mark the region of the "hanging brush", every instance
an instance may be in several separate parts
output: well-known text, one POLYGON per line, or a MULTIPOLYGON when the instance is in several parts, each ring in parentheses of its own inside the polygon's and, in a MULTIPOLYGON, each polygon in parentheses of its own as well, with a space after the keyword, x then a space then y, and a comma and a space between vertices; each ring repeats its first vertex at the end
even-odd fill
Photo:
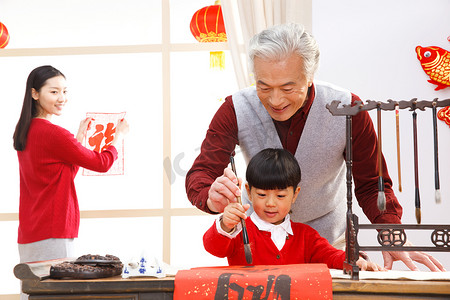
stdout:
POLYGON ((386 199, 384 189, 384 182, 382 168, 383 167, 382 162, 382 148, 381 127, 381 105, 382 104, 378 103, 377 110, 377 120, 378 134, 377 132, 378 138, 378 166, 379 170, 378 171, 379 175, 378 180, 378 195, 377 202, 378 208, 381 212, 382 211, 386 210, 386 199))
MULTIPOLYGON (((244 247, 245 257, 248 264, 252 264, 252 255, 247 232, 245 220, 241 218, 242 232, 244 247)), ((237 178, 237 174, 235 166, 234 157, 230 155, 230 161, 232 170, 237 178)), ((238 203, 242 205, 241 196, 236 196, 238 203)))
POLYGON ((433 120, 433 124, 434 146, 434 154, 435 176, 435 202, 437 203, 441 203, 440 185, 439 176, 438 152, 438 143, 437 122, 437 116, 436 105, 436 101, 433 101, 432 108, 433 120))
POLYGON ((398 181, 399 183, 398 188, 399 192, 402 192, 401 172, 401 167, 400 152, 400 148, 399 125, 399 106, 397 105, 395 106, 396 124, 396 130, 397 150, 397 156, 398 176, 398 181))
POLYGON ((413 115, 412 113, 413 123, 413 128, 414 150, 414 162, 415 184, 415 206, 416 210, 415 211, 417 224, 421 224, 421 208, 420 197, 419 188, 418 157, 417 126, 417 114, 414 107, 413 115))

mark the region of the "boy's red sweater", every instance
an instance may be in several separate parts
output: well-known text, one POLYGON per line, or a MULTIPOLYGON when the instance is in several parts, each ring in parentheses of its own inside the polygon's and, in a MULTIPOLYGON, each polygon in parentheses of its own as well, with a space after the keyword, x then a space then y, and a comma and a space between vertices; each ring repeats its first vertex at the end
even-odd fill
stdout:
MULTIPOLYGON (((318 232, 308 225, 291 221, 293 235, 289 235, 284 246, 280 252, 271 239, 271 232, 260 231, 252 221, 251 218, 247 218, 246 223, 248 235, 252 252, 253 265, 275 265, 290 264, 313 263, 325 263, 329 268, 342 269, 345 258, 345 252, 337 249, 330 245, 328 241, 319 235, 318 232)), ((245 257, 244 247, 242 237, 242 232, 236 237, 232 239, 223 235, 218 232, 215 223, 204 235, 203 240, 205 249, 210 253, 218 257, 227 257, 229 265, 247 265, 245 257)))

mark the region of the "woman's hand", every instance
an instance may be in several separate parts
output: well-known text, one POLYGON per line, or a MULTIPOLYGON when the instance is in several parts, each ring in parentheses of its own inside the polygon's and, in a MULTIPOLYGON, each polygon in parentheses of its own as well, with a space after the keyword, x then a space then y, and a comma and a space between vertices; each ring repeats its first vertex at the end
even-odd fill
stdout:
POLYGON ((91 121, 95 119, 93 119, 89 117, 80 122, 80 123, 77 135, 76 134, 76 138, 81 144, 82 142, 88 129, 89 131, 91 123, 91 121))
POLYGON ((121 141, 125 135, 129 132, 129 127, 128 122, 124 119, 123 119, 119 121, 116 127, 116 129, 113 141, 111 143, 113 146, 117 144, 117 142, 121 141))

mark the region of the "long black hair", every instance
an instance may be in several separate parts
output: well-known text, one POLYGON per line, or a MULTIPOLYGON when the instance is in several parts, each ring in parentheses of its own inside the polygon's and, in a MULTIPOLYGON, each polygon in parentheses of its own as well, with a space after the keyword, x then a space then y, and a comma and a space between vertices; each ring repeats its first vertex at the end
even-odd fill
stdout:
POLYGON ((42 87, 48 79, 58 76, 65 77, 62 72, 53 67, 49 65, 45 65, 36 68, 29 74, 26 85, 26 89, 21 114, 18 123, 17 123, 13 137, 13 141, 14 149, 18 151, 22 151, 25 149, 28 131, 32 118, 37 117, 37 102, 32 97, 32 91, 33 87, 38 93, 42 87))
POLYGON ((301 172, 300 167, 295 157, 288 151, 284 149, 267 148, 256 154, 250 161, 247 167, 246 174, 246 179, 249 186, 251 189, 253 187, 266 190, 283 189, 292 186, 295 190, 300 182, 301 178, 301 172))

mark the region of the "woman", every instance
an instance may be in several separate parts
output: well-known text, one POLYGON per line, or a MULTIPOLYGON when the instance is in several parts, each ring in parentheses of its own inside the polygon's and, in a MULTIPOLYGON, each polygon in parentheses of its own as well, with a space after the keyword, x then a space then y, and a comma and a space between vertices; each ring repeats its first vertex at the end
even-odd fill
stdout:
POLYGON ((74 183, 74 179, 80 167, 100 172, 107 172, 117 158, 117 151, 114 145, 122 139, 129 129, 127 121, 122 119, 117 125, 114 139, 110 146, 100 153, 87 149, 80 143, 84 137, 91 121, 90 117, 81 121, 76 138, 68 131, 61 127, 51 123, 51 116, 61 114, 67 100, 66 78, 60 71, 51 66, 42 66, 33 70, 28 77, 22 111, 14 133, 14 147, 17 151, 18 155, 20 174, 20 198, 18 238, 20 261, 24 262, 54 259, 74 256, 73 240, 78 236, 80 217, 77 197, 74 183))

